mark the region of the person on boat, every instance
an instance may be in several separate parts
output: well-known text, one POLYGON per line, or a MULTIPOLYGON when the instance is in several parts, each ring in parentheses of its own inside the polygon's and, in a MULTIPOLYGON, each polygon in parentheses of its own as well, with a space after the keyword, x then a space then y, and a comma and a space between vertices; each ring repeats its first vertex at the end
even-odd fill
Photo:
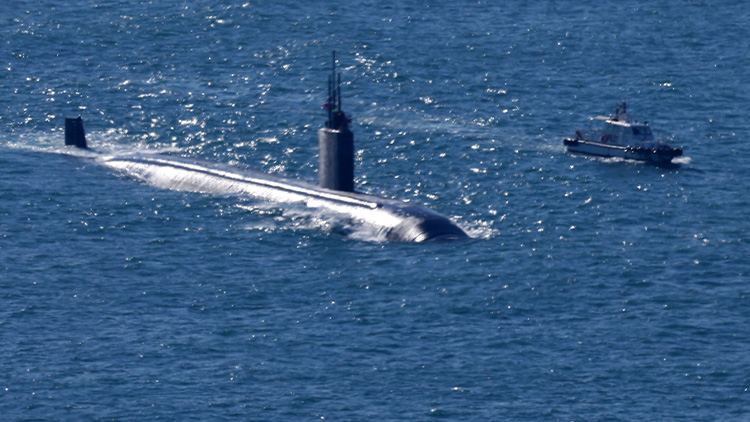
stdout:
POLYGON ((342 110, 334 109, 332 113, 332 129, 343 130, 347 129, 348 125, 349 119, 342 110))

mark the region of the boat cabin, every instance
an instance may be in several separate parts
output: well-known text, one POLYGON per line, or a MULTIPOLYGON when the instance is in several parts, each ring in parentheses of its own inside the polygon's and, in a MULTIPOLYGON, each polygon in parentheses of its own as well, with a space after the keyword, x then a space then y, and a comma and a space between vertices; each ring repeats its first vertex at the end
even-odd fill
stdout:
POLYGON ((618 145, 632 145, 641 142, 653 141, 654 139, 650 126, 644 123, 637 123, 612 119, 606 120, 601 142, 610 143, 618 145))

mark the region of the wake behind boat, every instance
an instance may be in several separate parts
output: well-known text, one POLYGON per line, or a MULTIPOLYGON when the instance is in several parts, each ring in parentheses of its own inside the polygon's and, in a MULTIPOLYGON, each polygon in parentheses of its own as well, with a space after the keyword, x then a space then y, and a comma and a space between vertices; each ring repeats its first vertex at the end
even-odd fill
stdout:
POLYGON ((614 117, 599 116, 591 118, 605 122, 603 128, 593 130, 585 134, 577 129, 575 138, 565 138, 563 142, 569 152, 606 157, 615 157, 650 162, 656 164, 669 164, 673 158, 683 155, 682 149, 670 146, 665 140, 654 137, 649 123, 631 120, 627 113, 627 105, 624 101, 617 110, 614 117))

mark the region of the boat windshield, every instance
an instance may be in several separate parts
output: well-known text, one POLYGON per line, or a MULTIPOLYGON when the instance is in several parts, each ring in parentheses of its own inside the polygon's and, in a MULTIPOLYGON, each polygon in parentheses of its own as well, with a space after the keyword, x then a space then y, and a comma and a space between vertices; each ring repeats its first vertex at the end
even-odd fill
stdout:
POLYGON ((650 127, 646 126, 634 126, 633 125, 632 130, 633 135, 638 136, 647 136, 651 135, 651 131, 650 127))

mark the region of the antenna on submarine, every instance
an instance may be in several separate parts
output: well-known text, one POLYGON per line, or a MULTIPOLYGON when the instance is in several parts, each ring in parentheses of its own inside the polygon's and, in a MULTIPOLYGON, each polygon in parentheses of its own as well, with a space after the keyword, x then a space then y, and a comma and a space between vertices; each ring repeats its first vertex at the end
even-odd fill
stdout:
POLYGON ((332 71, 328 78, 328 96, 326 104, 324 106, 328 113, 328 119, 326 123, 326 127, 331 129, 348 130, 348 124, 350 120, 342 110, 341 91, 341 73, 336 73, 336 53, 334 49, 332 53, 332 71))
POLYGON ((349 128, 350 119, 341 108, 341 74, 336 72, 336 55, 334 50, 332 54, 332 71, 328 78, 328 94, 325 106, 328 116, 325 126, 318 131, 319 149, 319 167, 318 171, 319 187, 340 191, 353 192, 354 178, 354 157, 353 134, 349 128))

